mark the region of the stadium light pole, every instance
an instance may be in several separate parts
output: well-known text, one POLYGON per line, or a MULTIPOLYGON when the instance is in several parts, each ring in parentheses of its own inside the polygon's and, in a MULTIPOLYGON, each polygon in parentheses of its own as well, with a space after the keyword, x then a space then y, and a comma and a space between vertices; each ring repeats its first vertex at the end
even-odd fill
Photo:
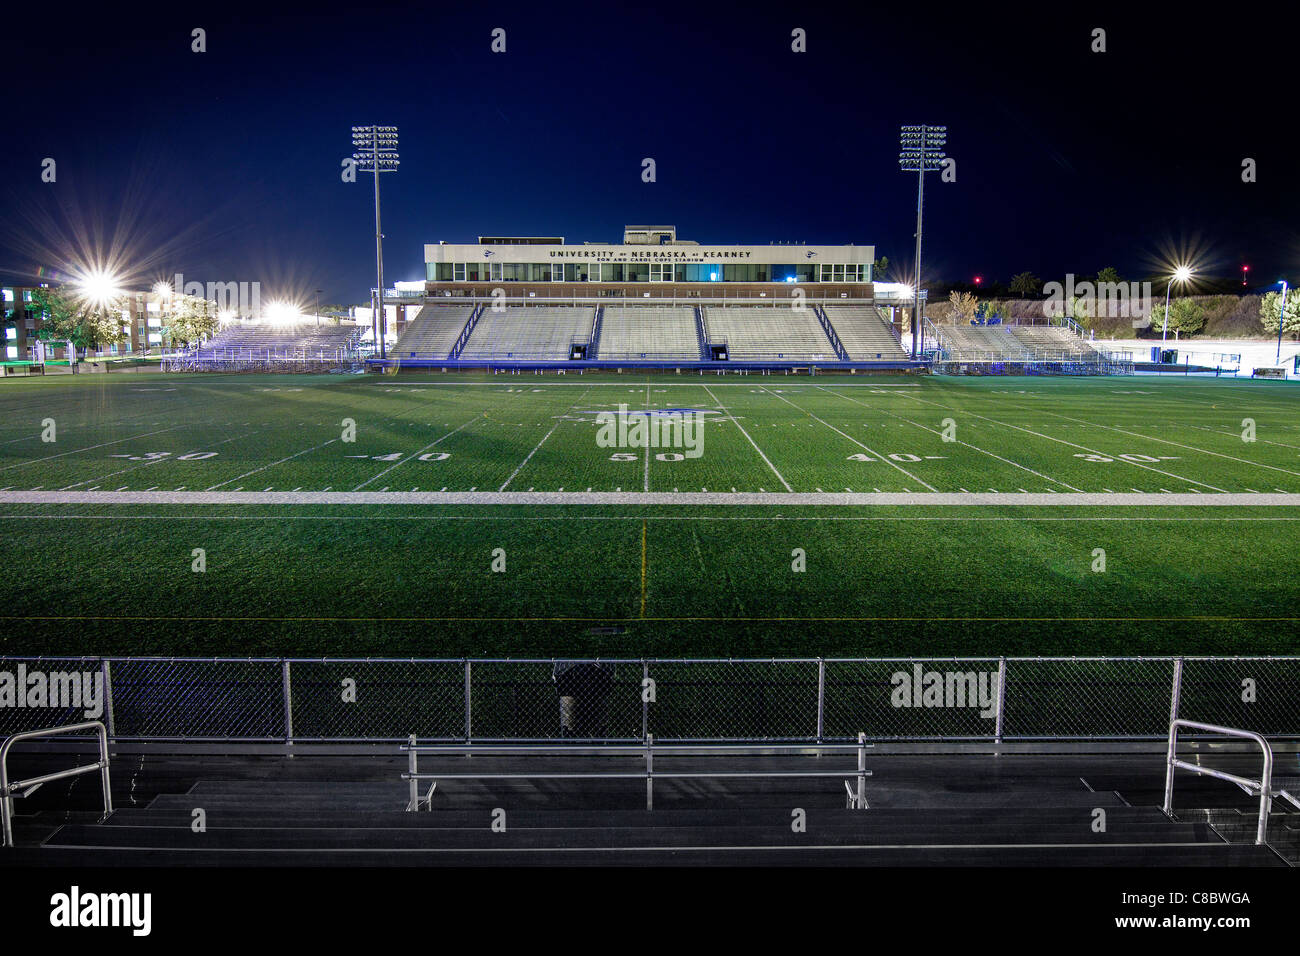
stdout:
POLYGON ((372 313, 376 337, 379 345, 381 360, 386 357, 385 341, 386 329, 383 300, 382 235, 381 223, 379 174, 383 172, 395 171, 399 164, 397 126, 352 126, 353 149, 353 159, 361 170, 372 172, 374 177, 375 228, 376 246, 377 288, 372 297, 372 313))
POLYGON ((1177 267, 1171 276, 1167 285, 1166 303, 1162 333, 1162 353, 1161 358, 1163 362, 1163 352, 1167 339, 1168 321, 1170 305, 1170 294, 1173 281, 1178 281, 1181 285, 1190 279, 1192 275, 1191 269, 1187 266, 1183 265, 1177 267))
POLYGON ((922 223, 924 172, 937 170, 945 155, 940 148, 946 144, 946 126, 901 126, 900 131, 900 144, 899 165, 905 171, 918 171, 918 190, 915 262, 916 278, 914 307, 912 319, 912 359, 917 359, 921 322, 921 271, 922 223))
POLYGON ((1280 354, 1285 317, 1285 309, 1288 286, 1287 281, 1284 279, 1279 281, 1282 287, 1282 293, 1279 312, 1279 327, 1277 349, 1275 364, 1280 367, 1280 354))

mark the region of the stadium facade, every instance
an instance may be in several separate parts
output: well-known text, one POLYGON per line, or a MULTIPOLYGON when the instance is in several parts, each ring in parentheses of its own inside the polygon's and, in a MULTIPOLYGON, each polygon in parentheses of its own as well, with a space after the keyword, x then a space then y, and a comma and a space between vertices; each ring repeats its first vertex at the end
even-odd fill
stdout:
POLYGON ((425 279, 399 283, 384 295, 388 354, 378 356, 371 364, 516 367, 583 364, 676 367, 725 364, 773 367, 871 364, 899 368, 913 365, 902 335, 910 319, 909 288, 875 282, 875 246, 791 243, 706 245, 678 237, 675 226, 626 226, 620 243, 568 242, 562 236, 480 236, 477 243, 425 245, 425 279))
POLYGON ((480 237, 476 244, 426 244, 426 293, 435 296, 490 296, 494 286, 505 286, 509 297, 573 298, 753 298, 761 300, 789 296, 791 287, 810 288, 817 298, 872 299, 874 246, 782 244, 756 245, 706 245, 678 238, 674 226, 626 226, 622 243, 566 243, 564 237, 480 237))

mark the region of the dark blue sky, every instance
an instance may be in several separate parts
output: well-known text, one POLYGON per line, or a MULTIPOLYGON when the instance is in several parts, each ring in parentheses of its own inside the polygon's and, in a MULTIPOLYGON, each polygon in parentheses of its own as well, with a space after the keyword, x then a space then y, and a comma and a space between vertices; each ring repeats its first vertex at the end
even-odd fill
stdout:
POLYGON ((141 283, 178 272, 203 281, 262 281, 263 295, 324 289, 322 301, 363 302, 373 281, 372 195, 368 180, 345 186, 338 175, 354 123, 399 125, 403 166, 383 179, 387 279, 421 278, 424 242, 473 240, 480 234, 564 235, 571 241, 618 241, 624 223, 675 223, 681 236, 704 242, 869 243, 900 265, 911 260, 916 180, 896 169, 898 125, 946 123, 958 182, 927 181, 926 275, 951 281, 1031 270, 1048 280, 1116 264, 1127 277, 1149 276, 1169 250, 1198 250, 1204 270, 1232 275, 1247 261, 1262 283, 1294 268, 1300 249, 1300 173, 1286 127, 1294 125, 1284 43, 1298 25, 1240 7, 1206 22, 1184 5, 1096 5, 1016 13, 982 5, 907 4, 878 13, 874 6, 646 4, 564 2, 533 5, 193 5, 6 13, 5 110, 10 137, 0 156, 0 275, 18 282, 67 255, 74 235, 117 238, 141 283), (1106 28, 1108 53, 1089 53, 1091 28, 1106 28), (808 30, 808 54, 789 52, 792 28, 808 30), (191 28, 206 28, 208 53, 190 53, 191 28), (507 53, 489 52, 492 28, 507 29, 507 53), (1241 183, 1242 158, 1258 160, 1258 183, 1241 183), (58 161, 56 184, 39 181, 44 157, 58 161), (657 162, 658 182, 641 182, 642 158, 657 162))

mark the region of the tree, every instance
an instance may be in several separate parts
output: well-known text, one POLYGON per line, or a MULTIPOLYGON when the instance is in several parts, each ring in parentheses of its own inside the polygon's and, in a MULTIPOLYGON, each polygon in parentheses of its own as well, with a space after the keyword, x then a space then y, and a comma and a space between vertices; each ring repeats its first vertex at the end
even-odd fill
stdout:
POLYGON ((1115 267, 1103 267, 1097 274, 1096 279, 1097 284, 1106 283, 1110 283, 1117 284, 1123 281, 1115 267))
POLYGON ((123 295, 103 302, 93 302, 78 295, 66 286, 33 290, 32 300, 43 316, 42 327, 37 333, 38 338, 46 341, 71 342, 74 348, 84 351, 97 349, 126 340, 127 332, 121 314, 125 306, 123 295))
POLYGON ((170 313, 167 324, 162 331, 173 344, 190 344, 215 334, 219 324, 218 312, 214 303, 198 296, 181 294, 172 296, 170 303, 170 313))
MULTIPOLYGON (((1205 309, 1195 300, 1188 298, 1173 299, 1169 306, 1168 331, 1177 331, 1184 336, 1194 335, 1205 326, 1205 309)), ((1152 321, 1152 328, 1160 328, 1164 331, 1164 310, 1160 308, 1158 316, 1153 310, 1152 321)))
POLYGON ((1072 297, 1066 302, 1064 315, 1085 328, 1090 328, 1093 316, 1088 311, 1086 300, 1079 297, 1072 297))
POLYGON ((887 275, 890 263, 887 256, 882 256, 873 263, 872 272, 873 280, 880 281, 883 277, 887 275))
MULTIPOLYGON (((1274 337, 1278 334, 1279 313, 1281 306, 1281 292, 1273 291, 1264 295, 1260 304, 1259 317, 1265 331, 1274 337)), ((1283 335, 1300 336, 1300 294, 1287 293, 1286 312, 1283 335)))
POLYGON ((954 290, 949 294, 949 302, 951 309, 951 317, 955 323, 963 323, 968 321, 974 316, 977 305, 976 297, 972 294, 959 292, 954 290))
POLYGON ((1023 272, 1014 276, 1010 281, 1009 288, 1012 293, 1024 298, 1034 297, 1042 294, 1043 282, 1031 272, 1023 272))

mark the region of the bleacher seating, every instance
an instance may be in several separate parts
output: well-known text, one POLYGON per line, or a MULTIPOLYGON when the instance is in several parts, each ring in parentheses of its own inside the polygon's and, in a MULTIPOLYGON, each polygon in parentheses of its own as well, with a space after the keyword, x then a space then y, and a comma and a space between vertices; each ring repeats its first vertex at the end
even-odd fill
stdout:
POLYGON ((843 347, 851 361, 894 360, 904 360, 909 358, 890 330, 888 323, 878 308, 867 306, 830 305, 825 307, 825 312, 843 347))
POLYGON ((211 340, 198 348, 198 355, 213 354, 255 353, 283 356, 303 355, 313 357, 332 354, 349 347, 360 331, 355 325, 326 323, 322 324, 306 323, 295 325, 277 325, 241 322, 226 326, 211 340))
POLYGON ((1026 348, 1047 358, 1068 361, 1099 361, 1102 356, 1092 345, 1069 329, 1057 326, 1008 326, 1007 330, 1026 348))
POLYGON ((1033 352, 1011 334, 1011 326, 978 327, 957 325, 939 327, 944 346, 954 360, 975 361, 1021 362, 1033 359, 1033 352))
POLYGON ((736 361, 789 360, 804 361, 838 361, 836 354, 812 307, 800 312, 788 307, 727 307, 705 308, 705 326, 712 342, 726 341, 730 359, 736 361))
POLYGON ((602 361, 619 360, 697 360, 700 354, 693 307, 607 307, 604 312, 599 344, 599 357, 602 361))
POLYGON ((426 306, 415 310, 418 314, 411 316, 412 309, 408 307, 409 322, 392 351, 394 357, 403 358, 412 356, 444 358, 448 356, 473 312, 473 307, 426 306))
POLYGON ((526 306, 522 307, 508 307, 496 312, 490 307, 484 310, 460 355, 461 360, 564 361, 569 359, 572 343, 589 343, 594 319, 594 309, 589 307, 526 306))

